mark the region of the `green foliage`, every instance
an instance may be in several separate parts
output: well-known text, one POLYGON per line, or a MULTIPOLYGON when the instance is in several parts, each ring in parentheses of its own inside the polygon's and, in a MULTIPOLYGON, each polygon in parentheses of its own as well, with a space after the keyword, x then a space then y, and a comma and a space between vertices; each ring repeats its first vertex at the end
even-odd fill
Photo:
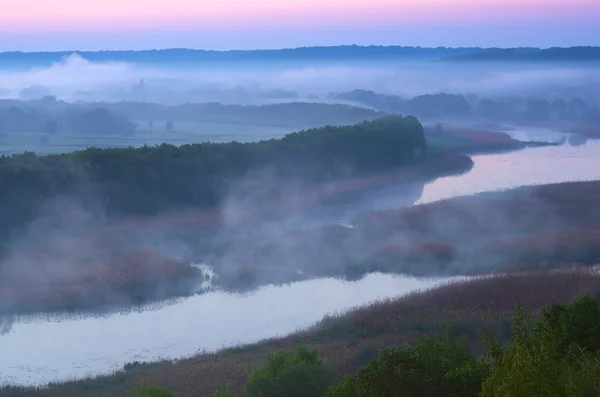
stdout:
POLYGON ((131 396, 134 397, 175 397, 172 393, 164 389, 160 388, 156 386, 151 386, 139 385, 136 389, 132 391, 131 396))
POLYGON ((381 351, 378 359, 373 361, 355 375, 348 376, 337 386, 328 391, 327 397, 379 397, 412 396, 476 396, 488 371, 488 366, 484 363, 477 360, 466 344, 450 339, 446 332, 439 338, 429 336, 420 343, 409 348, 386 348, 381 351))
MULTIPOLYGON (((249 374, 248 379, 243 395, 249 397, 320 397, 331 385, 334 379, 334 373, 318 358, 316 350, 305 347, 298 347, 295 352, 281 351, 270 354, 265 361, 262 367, 257 368, 249 374)), ((231 397, 236 396, 230 391, 229 384, 216 391, 213 397, 231 397)))
POLYGON ((498 342, 494 342, 490 355, 493 364, 489 378, 484 383, 481 397, 560 396, 596 396, 600 394, 600 303, 596 300, 586 295, 570 305, 555 304, 541 311, 542 320, 534 324, 531 316, 520 307, 514 317, 513 337, 509 346, 504 349, 498 349, 498 342))
MULTIPOLYGON (((49 199, 66 196, 100 204, 108 216, 130 215, 147 216, 172 210, 195 209, 215 209, 227 196, 229 187, 243 179, 250 173, 269 170, 274 178, 294 178, 311 184, 386 171, 416 162, 415 153, 425 148, 425 139, 422 125, 413 117, 389 116, 351 126, 328 126, 289 134, 283 138, 251 143, 211 143, 177 146, 165 144, 154 147, 102 149, 93 148, 64 155, 38 156, 32 153, 0 158, 0 191, 5 192, 0 198, 0 236, 29 222, 49 199)), ((281 188, 279 183, 265 184, 260 192, 266 200, 276 200, 281 188)))
POLYGON ((291 397, 320 397, 333 382, 333 374, 318 357, 316 350, 299 346, 295 352, 279 351, 268 356, 263 366, 252 372, 249 376, 246 391, 247 397, 277 397, 285 395, 291 397))
POLYGON ((236 397, 236 394, 232 391, 231 390, 231 383, 229 382, 217 390, 213 393, 213 397, 236 397))

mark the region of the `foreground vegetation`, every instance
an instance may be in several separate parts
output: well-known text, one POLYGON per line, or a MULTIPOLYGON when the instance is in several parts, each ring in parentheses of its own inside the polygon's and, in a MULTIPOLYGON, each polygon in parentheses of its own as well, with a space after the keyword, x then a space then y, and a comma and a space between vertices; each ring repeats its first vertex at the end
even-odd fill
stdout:
POLYGON ((95 379, 70 382, 41 389, 2 389, 1 396, 125 396, 140 384, 152 385, 169 390, 177 397, 195 397, 210 396, 229 381, 233 393, 241 393, 246 385, 248 371, 261 366, 269 354, 281 350, 292 351, 299 346, 309 346, 315 349, 325 365, 336 373, 338 382, 343 376, 355 374, 378 356, 379 351, 385 348, 407 347, 425 336, 447 331, 450 338, 465 337, 470 351, 478 358, 484 353, 478 340, 478 329, 497 335, 500 341, 508 342, 512 334, 510 329, 516 305, 520 305, 537 319, 540 309, 551 303, 569 303, 588 291, 592 297, 600 298, 600 274, 593 269, 575 268, 559 272, 539 271, 501 275, 476 279, 471 281, 447 284, 431 290, 412 294, 402 298, 382 301, 371 305, 350 310, 342 314, 326 318, 310 330, 253 345, 181 360, 176 363, 167 362, 129 365, 120 373, 95 379))

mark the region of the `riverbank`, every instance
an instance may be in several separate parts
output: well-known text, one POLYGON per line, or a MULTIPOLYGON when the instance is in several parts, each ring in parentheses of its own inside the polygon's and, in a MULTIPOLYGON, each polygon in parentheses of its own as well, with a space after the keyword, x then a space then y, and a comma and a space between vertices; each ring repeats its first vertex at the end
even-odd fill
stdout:
MULTIPOLYGON (((69 220, 59 219, 69 237, 56 235, 37 244, 29 242, 6 251, 10 254, 5 261, 3 278, 8 280, 7 271, 14 273, 11 278, 27 280, 18 273, 22 270, 17 262, 49 263, 52 276, 31 284, 21 280, 18 288, 5 288, 0 296, 6 298, 0 310, 7 312, 38 310, 42 311, 60 308, 79 309, 90 308, 91 302, 97 302, 98 307, 127 303, 145 303, 158 299, 188 295, 194 292, 191 282, 185 282, 186 277, 198 278, 193 270, 183 262, 191 259, 176 260, 159 252, 149 256, 147 247, 140 237, 159 229, 167 236, 173 228, 180 228, 179 233, 197 236, 200 227, 208 240, 216 232, 223 215, 217 211, 186 212, 177 216, 150 217, 112 223, 91 224, 80 232, 69 231, 69 220), (76 268, 103 256, 112 257, 95 267, 94 277, 89 277, 76 268), (116 254, 125 241, 129 247, 125 253, 126 260, 116 254), (164 274, 159 282, 144 274, 148 272, 164 274), (159 265, 148 268, 143 264, 149 261, 159 265), (36 252, 45 252, 34 259, 30 257, 36 252), (68 240, 66 247, 63 240, 68 240)), ((522 148, 524 144, 498 132, 452 129, 431 134, 426 132, 429 148, 423 160, 399 168, 395 171, 366 177, 334 181, 303 188, 293 200, 275 200, 271 203, 261 201, 240 206, 244 211, 229 211, 227 221, 236 223, 245 222, 254 228, 253 221, 281 220, 293 213, 301 213, 315 207, 330 211, 342 202, 350 202, 365 192, 392 184, 402 186, 405 191, 416 190, 415 201, 424 184, 440 177, 468 172, 474 164, 470 157, 462 152, 478 153, 493 150, 514 150, 522 148)), ((303 280, 316 276, 340 276, 339 272, 316 272, 306 269, 303 275, 292 269, 270 271, 268 262, 277 257, 277 253, 270 258, 264 258, 270 249, 264 245, 272 243, 268 239, 259 244, 260 252, 250 246, 245 259, 236 258, 233 267, 214 262, 215 256, 222 256, 223 252, 233 252, 230 242, 221 240, 217 243, 193 242, 205 256, 192 259, 201 262, 208 262, 217 268, 220 276, 218 286, 239 289, 253 288, 259 285, 303 280), (248 258, 256 258, 256 263, 249 267, 248 258), (253 277, 258 273, 263 274, 266 278, 253 277)), ((321 264, 322 260, 310 255, 316 251, 312 249, 299 255, 303 262, 311 258, 321 264)), ((145 243, 154 248, 155 241, 145 243)), ((238 234, 232 233, 231 238, 238 239, 238 234)), ((42 268, 38 276, 48 269, 42 268)), ((241 252, 239 245, 234 252, 241 252)), ((297 233, 289 229, 285 233, 297 233)))
POLYGON ((222 242, 215 254, 206 253, 206 258, 217 274, 216 286, 233 291, 245 291, 268 283, 283 283, 321 277, 344 277, 353 281, 373 272, 404 274, 420 277, 447 277, 466 274, 475 275, 512 269, 559 268, 565 263, 576 262, 592 266, 600 262, 600 215, 596 210, 600 204, 600 181, 590 181, 526 187, 511 190, 457 198, 403 208, 363 213, 351 221, 349 226, 329 225, 303 230, 277 231, 255 229, 252 234, 232 235, 231 240, 222 242))
POLYGON ((504 338, 508 337, 508 328, 517 304, 536 314, 542 306, 555 302, 570 302, 587 291, 600 298, 600 273, 589 268, 570 267, 561 272, 540 271, 499 275, 450 284, 397 299, 392 298, 324 319, 309 330, 247 346, 227 349, 214 354, 204 354, 174 362, 161 362, 149 364, 130 363, 122 371, 113 375, 53 385, 43 389, 25 388, 5 388, 0 390, 0 396, 42 396, 53 397, 124 396, 139 384, 155 384, 170 390, 178 397, 208 397, 228 380, 238 391, 246 381, 247 370, 261 364, 268 353, 282 349, 290 350, 299 345, 308 345, 316 348, 327 364, 340 375, 353 373, 375 357, 381 348, 388 346, 406 345, 417 340, 423 335, 449 328, 453 336, 465 336, 475 343, 476 330, 481 329, 492 331, 504 338))

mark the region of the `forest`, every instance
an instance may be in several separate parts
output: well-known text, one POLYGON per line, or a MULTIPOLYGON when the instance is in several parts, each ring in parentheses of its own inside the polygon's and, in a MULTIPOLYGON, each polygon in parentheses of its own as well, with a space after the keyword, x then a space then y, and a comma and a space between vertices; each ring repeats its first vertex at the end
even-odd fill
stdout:
MULTIPOLYGON (((190 209, 215 209, 222 203, 231 184, 244 178, 248 173, 269 170, 274 178, 284 178, 312 184, 353 177, 372 175, 423 161, 427 149, 422 124, 415 117, 387 116, 350 126, 329 126, 292 133, 283 138, 250 143, 204 143, 176 146, 164 144, 155 147, 102 149, 93 148, 62 155, 38 156, 30 152, 18 155, 0 157, 0 190, 7 193, 0 196, 0 222, 3 236, 32 220, 50 199, 67 196, 90 204, 95 204, 110 217, 155 215, 163 212, 190 209)), ((267 197, 275 200, 280 193, 274 186, 272 191, 261 192, 267 197)))

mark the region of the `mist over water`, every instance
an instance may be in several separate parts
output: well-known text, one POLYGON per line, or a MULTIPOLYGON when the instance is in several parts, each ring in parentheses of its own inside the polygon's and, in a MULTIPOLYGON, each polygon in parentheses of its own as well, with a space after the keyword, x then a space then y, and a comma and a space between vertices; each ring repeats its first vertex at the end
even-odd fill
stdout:
MULTIPOLYGON (((235 294, 216 289, 207 278, 200 295, 120 312, 66 314, 0 317, 0 356, 11 360, 0 360, 0 383, 36 384, 100 374, 121 369, 126 362, 181 358, 202 350, 210 350, 287 334, 316 322, 326 314, 385 298, 432 286, 447 279, 411 278, 376 273, 352 283, 326 278, 295 282, 288 285, 271 285, 279 277, 283 280, 311 278, 298 267, 299 258, 286 254, 261 269, 256 285, 266 284, 249 293, 235 294)), ((498 98, 523 96, 568 99, 580 96, 596 106, 599 100, 600 68, 559 64, 456 64, 421 62, 274 62, 263 69, 240 61, 223 68, 208 65, 142 64, 119 62, 91 62, 75 54, 49 67, 0 71, 0 98, 38 99, 50 95, 66 101, 133 101, 172 104, 211 102, 247 104, 277 103, 295 101, 354 103, 327 94, 361 89, 408 98, 429 93, 463 94, 472 106, 482 97, 498 98)), ((353 228, 352 220, 365 211, 392 209, 460 196, 538 184, 600 179, 600 143, 551 128, 502 126, 512 138, 522 141, 562 143, 558 146, 525 149, 509 153, 473 156, 474 168, 466 174, 411 184, 393 183, 369 189, 358 198, 333 208, 311 207, 305 202, 299 181, 283 181, 251 173, 232 188, 217 217, 224 224, 210 239, 245 239, 248 234, 275 241, 284 250, 294 242, 284 237, 297 230, 310 231, 326 225, 353 228), (264 192, 277 185, 285 185, 287 210, 243 228, 244 215, 264 206, 264 192)), ((35 257, 32 244, 44 241, 54 247, 52 253, 75 264, 98 248, 95 242, 74 240, 90 230, 100 230, 108 247, 142 244, 171 257, 187 260, 206 249, 202 244, 194 253, 192 245, 202 240, 201 227, 187 229, 168 218, 141 226, 134 221, 120 229, 108 224, 105 214, 96 208, 98 197, 84 185, 85 196, 49 202, 38 219, 11 240, 11 265, 31 262, 35 257)), ((192 134, 176 120, 179 131, 143 136, 152 145, 169 139, 176 144, 205 139, 249 141, 281 136, 293 127, 256 127, 261 131, 240 133, 237 126, 210 135, 192 134)), ((234 244, 214 256, 230 261, 232 273, 253 264, 247 260, 249 247, 234 244)), ((328 242, 319 234, 314 239, 319 247, 301 252, 308 259, 328 242)), ((22 152, 28 142, 15 148, 0 147, 0 153, 22 152)), ((202 223, 202 216, 213 220, 215 213, 197 215, 200 226, 212 227, 210 222, 202 223)), ((95 137, 86 143, 104 145, 112 138, 95 137)), ((53 275, 36 274, 41 285, 53 275)), ((120 137, 122 145, 132 144, 134 138, 120 137)), ((70 151, 75 145, 69 142, 60 151, 70 151)), ((67 266, 54 272, 71 272, 74 268, 67 266)), ((215 123, 202 126, 217 131, 215 123)), ((326 257, 315 258, 326 263, 326 257)))
MULTIPOLYGON (((134 361, 150 361, 162 358, 176 359, 204 349, 211 350, 289 333, 318 321, 325 314, 418 289, 428 288, 448 279, 410 278, 372 273, 359 282, 346 282, 329 278, 299 282, 281 286, 267 285, 249 293, 231 294, 221 291, 212 291, 186 299, 147 306, 140 310, 104 314, 100 316, 87 315, 23 316, 4 317, 0 325, 0 354, 11 359, 0 363, 1 383, 37 384, 110 372, 122 368, 124 363, 134 361)), ((471 172, 459 176, 440 178, 426 185, 420 197, 414 197, 417 203, 429 202, 451 197, 505 189, 531 184, 600 179, 600 141, 587 141, 583 146, 568 145, 525 149, 514 152, 473 157, 475 165, 471 172)), ((409 204, 401 189, 390 186, 370 192, 351 209, 354 214, 369 209, 395 208, 409 204)), ((351 215, 338 218, 332 217, 329 221, 333 223, 346 221, 351 215)), ((158 233, 156 239, 165 243, 164 236, 158 233)))

